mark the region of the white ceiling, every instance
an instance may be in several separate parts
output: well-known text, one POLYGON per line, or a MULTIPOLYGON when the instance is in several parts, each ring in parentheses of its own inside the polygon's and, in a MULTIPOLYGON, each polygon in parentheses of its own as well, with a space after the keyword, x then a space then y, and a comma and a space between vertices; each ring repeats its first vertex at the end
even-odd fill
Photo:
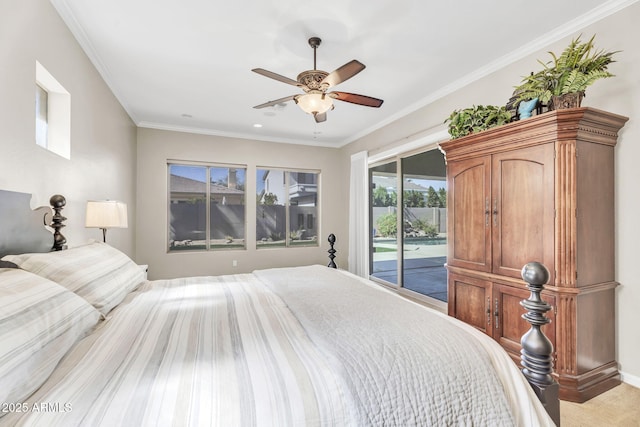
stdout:
POLYGON ((636 0, 484 0, 433 1, 421 0, 233 0, 223 1, 201 0, 50 0, 58 11, 115 95, 138 126, 272 141, 340 147, 476 79, 618 10, 636 0), (264 109, 253 109, 255 105, 302 92, 297 88, 251 72, 251 68, 263 68, 295 80, 300 71, 313 69, 313 51, 306 40, 316 35, 323 40, 317 52, 317 68, 329 72, 355 58, 368 68, 334 89, 384 99, 384 104, 378 109, 337 101, 326 122, 319 124, 292 102, 264 109))

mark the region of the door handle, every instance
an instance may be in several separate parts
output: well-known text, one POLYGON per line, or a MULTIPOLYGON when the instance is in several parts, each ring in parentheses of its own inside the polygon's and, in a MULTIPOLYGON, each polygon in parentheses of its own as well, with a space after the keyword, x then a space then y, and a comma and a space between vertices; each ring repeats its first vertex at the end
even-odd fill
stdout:
POLYGON ((497 226, 497 216, 498 212, 497 205, 497 198, 494 198, 493 205, 493 212, 492 210, 493 216, 493 225, 496 226, 497 226))
POLYGON ((489 225, 490 208, 489 205, 489 200, 488 196, 485 200, 485 226, 488 227, 489 225))
POLYGON ((487 324, 490 328, 491 322, 491 310, 490 297, 487 297, 486 311, 487 317, 487 324))
POLYGON ((499 299, 497 298, 495 298, 495 309, 494 313, 495 321, 495 329, 499 329, 499 299))

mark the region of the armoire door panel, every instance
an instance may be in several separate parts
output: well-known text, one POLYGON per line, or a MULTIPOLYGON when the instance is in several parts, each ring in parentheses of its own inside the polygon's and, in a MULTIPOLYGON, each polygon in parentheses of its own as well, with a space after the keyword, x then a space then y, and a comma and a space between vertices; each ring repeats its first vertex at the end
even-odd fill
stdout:
POLYGON ((519 278, 522 267, 527 263, 533 261, 542 262, 552 272, 554 261, 554 148, 552 143, 496 154, 492 158, 492 223, 493 273, 519 278))
POLYGON ((449 246, 448 263, 455 266, 471 268, 482 271, 491 271, 491 261, 490 214, 489 210, 490 196, 490 157, 465 161, 457 162, 449 167, 447 172, 449 193, 448 208, 451 218, 448 222, 449 230, 448 234, 455 240, 449 246))
POLYGON ((486 281, 453 274, 449 274, 448 282, 449 302, 449 313, 460 320, 473 326, 485 333, 491 336, 491 329, 492 321, 490 308, 491 298, 491 283, 486 281))

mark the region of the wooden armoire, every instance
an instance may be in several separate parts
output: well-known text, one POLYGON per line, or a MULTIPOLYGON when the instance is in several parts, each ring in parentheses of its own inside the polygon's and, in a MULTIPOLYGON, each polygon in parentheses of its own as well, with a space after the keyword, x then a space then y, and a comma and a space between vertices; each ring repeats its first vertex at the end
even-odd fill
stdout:
POLYGON ((618 384, 620 380, 615 354, 615 282, 614 150, 618 133, 628 118, 591 108, 576 108, 549 112, 440 144, 447 161, 448 303, 449 314, 480 329, 500 343, 518 364, 520 359, 520 338, 530 327, 521 316, 525 311, 519 302, 530 295, 520 274, 523 266, 530 261, 542 262, 548 269, 551 277, 542 296, 553 308, 546 314, 552 321, 542 328, 555 347, 554 367, 562 400, 582 402, 618 384))

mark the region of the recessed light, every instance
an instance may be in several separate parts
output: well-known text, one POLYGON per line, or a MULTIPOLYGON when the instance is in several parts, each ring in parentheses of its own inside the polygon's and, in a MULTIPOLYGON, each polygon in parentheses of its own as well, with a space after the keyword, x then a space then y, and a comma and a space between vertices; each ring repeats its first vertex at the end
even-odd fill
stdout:
POLYGON ((264 125, 257 123, 252 125, 254 126, 252 127, 256 128, 260 128, 264 125))

